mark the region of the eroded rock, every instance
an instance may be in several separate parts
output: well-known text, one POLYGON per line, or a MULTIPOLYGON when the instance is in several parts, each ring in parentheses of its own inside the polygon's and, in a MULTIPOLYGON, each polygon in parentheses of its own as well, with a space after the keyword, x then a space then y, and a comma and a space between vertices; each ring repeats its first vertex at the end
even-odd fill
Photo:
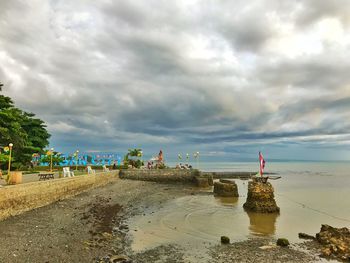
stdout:
POLYGON ((216 196, 227 197, 239 197, 238 190, 236 183, 232 180, 226 180, 222 179, 218 182, 214 182, 214 193, 216 196))
POLYGON ((322 225, 320 232, 316 234, 316 238, 319 243, 323 246, 321 250, 322 256, 350 262, 350 233, 349 229, 345 227, 341 228, 335 228, 328 225, 322 225))
POLYGON ((274 198, 274 190, 272 186, 269 182, 265 183, 260 182, 250 181, 248 185, 248 193, 246 202, 243 206, 246 210, 254 212, 265 213, 278 213, 281 209, 278 207, 274 198))
POLYGON ((197 176, 196 178, 195 176, 195 180, 194 178, 196 186, 199 187, 206 188, 210 186, 209 183, 209 181, 207 177, 203 177, 197 176))
POLYGON ((300 239, 307 239, 314 240, 317 239, 313 236, 305 233, 299 233, 298 236, 300 239))

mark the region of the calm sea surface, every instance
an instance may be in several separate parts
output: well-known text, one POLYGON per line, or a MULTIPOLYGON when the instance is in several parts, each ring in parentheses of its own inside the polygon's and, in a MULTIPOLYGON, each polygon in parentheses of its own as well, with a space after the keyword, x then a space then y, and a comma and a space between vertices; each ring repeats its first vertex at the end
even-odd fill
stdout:
MULTIPOLYGON (((139 230, 133 235, 134 241, 134 249, 141 249, 171 242, 195 246, 203 242, 214 243, 218 241, 221 235, 229 236, 232 240, 243 240, 255 236, 262 236, 285 237, 294 242, 299 242, 298 233, 303 232, 313 235, 318 232, 322 224, 327 224, 337 227, 350 227, 350 163, 342 162, 277 162, 266 164, 266 172, 277 173, 283 178, 271 181, 274 187, 276 201, 281 210, 280 214, 258 214, 245 212, 242 207, 246 199, 247 193, 247 181, 235 180, 238 185, 240 198, 216 198, 210 194, 211 190, 204 190, 202 194, 174 199, 164 204, 163 208, 155 213, 133 219, 130 223, 139 230)), ((200 171, 258 171, 258 163, 199 162, 200 171)))

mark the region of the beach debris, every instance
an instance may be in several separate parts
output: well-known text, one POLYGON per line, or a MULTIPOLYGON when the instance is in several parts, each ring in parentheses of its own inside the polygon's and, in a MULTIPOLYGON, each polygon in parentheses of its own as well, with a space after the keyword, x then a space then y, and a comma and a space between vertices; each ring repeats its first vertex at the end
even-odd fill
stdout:
POLYGON ((289 239, 283 238, 279 238, 276 243, 278 246, 285 247, 289 246, 290 244, 288 240, 289 239))
POLYGON ((253 181, 248 182, 248 193, 246 202, 243 206, 245 210, 253 212, 264 213, 278 213, 281 209, 278 207, 274 198, 274 191, 273 187, 270 182, 265 183, 253 181))
POLYGON ((225 236, 221 236, 221 243, 224 244, 229 244, 230 242, 230 241, 229 237, 225 236))
POLYGON ((300 239, 307 239, 314 240, 317 239, 313 236, 305 233, 299 233, 298 236, 300 239))
POLYGON ((214 182, 214 189, 213 191, 216 196, 225 197, 239 197, 237 185, 233 180, 222 179, 221 178, 219 182, 214 182))
POLYGON ((336 259, 344 261, 350 261, 350 233, 349 229, 345 227, 341 228, 337 228, 324 224, 321 228, 320 232, 316 234, 316 240, 322 245, 321 254, 324 257, 332 259, 336 259))

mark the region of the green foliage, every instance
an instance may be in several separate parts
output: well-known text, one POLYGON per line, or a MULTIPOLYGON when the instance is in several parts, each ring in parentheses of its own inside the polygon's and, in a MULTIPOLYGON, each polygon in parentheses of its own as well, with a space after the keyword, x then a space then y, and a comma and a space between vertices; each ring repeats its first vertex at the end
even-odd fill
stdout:
POLYGON ((126 166, 130 165, 134 167, 139 168, 144 165, 144 163, 143 161, 139 159, 137 159, 142 157, 142 149, 137 148, 133 149, 128 149, 128 153, 124 156, 124 162, 123 160, 124 166, 126 166), (129 158, 132 157, 134 158, 129 158))
POLYGON ((142 157, 142 149, 136 148, 134 149, 128 149, 128 156, 131 157, 142 157))
POLYGON ((10 143, 14 143, 13 150, 13 167, 18 169, 24 165, 29 165, 31 161, 33 153, 42 153, 44 148, 49 144, 48 140, 51 135, 47 132, 45 123, 41 120, 35 117, 34 113, 28 113, 15 107, 11 98, 1 95, 0 96, 0 146, 6 146, 10 143))
POLYGON ((160 169, 164 169, 169 168, 163 163, 159 163, 161 164, 157 165, 157 168, 160 169))
MULTIPOLYGON (((64 160, 64 159, 61 155, 60 153, 56 152, 54 152, 52 156, 52 161, 53 165, 60 165, 58 164, 64 160)), ((51 162, 51 155, 44 155, 40 158, 40 162, 49 163, 51 162)))
POLYGON ((7 163, 8 162, 9 156, 6 154, 4 154, 0 153, 0 164, 3 163, 7 163))

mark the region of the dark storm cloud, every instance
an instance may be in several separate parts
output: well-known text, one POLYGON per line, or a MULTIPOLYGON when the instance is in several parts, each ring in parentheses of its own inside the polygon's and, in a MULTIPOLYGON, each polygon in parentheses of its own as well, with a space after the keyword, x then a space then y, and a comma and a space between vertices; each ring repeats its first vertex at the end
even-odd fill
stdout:
MULTIPOLYGON (((350 141, 348 135, 350 114, 349 67, 349 7, 344 2, 290 1, 282 3, 278 0, 221 2, 215 1, 145 1, 100 1, 96 2, 76 1, 34 2, 0 1, 0 81, 5 84, 4 93, 11 96, 19 106, 35 113, 46 121, 52 134, 51 143, 69 152, 78 147, 83 150, 124 150, 133 146, 153 150, 167 146, 169 151, 199 148, 207 152, 226 153, 232 146, 246 144, 254 150, 260 145, 286 146, 294 144, 348 147, 350 141)), ((235 150, 234 154, 248 154, 242 147, 235 150)))

